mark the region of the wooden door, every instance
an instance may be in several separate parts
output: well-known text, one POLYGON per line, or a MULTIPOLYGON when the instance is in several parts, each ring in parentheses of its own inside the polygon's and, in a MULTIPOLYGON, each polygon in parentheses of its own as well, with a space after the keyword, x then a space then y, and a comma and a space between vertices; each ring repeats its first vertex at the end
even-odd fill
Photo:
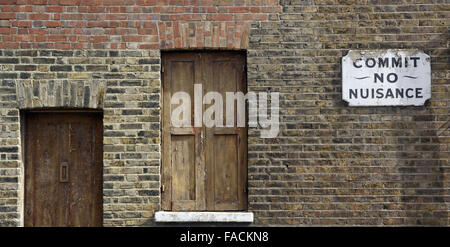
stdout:
MULTIPOLYGON (((164 66, 168 71, 164 72, 163 101, 163 147, 164 151, 163 158, 163 184, 162 205, 165 210, 185 211, 200 210, 205 210, 204 179, 204 148, 202 144, 202 128, 188 127, 173 127, 171 123, 171 113, 173 109, 171 103, 171 95, 176 92, 182 91, 188 93, 193 100, 194 98, 194 83, 201 83, 202 77, 201 73, 202 62, 201 58, 198 54, 190 53, 181 53, 179 54, 170 54, 170 56, 164 56, 164 66)), ((190 117, 192 127, 194 123, 193 114, 190 117)), ((190 110, 193 112, 193 105, 190 110)))
MULTIPOLYGON (((246 209, 247 201, 246 189, 247 175, 247 128, 237 126, 237 107, 235 102, 234 107, 234 126, 226 126, 225 123, 226 116, 223 116, 224 122, 224 127, 205 128, 205 135, 206 157, 205 155, 206 170, 207 206, 208 210, 220 211, 235 210, 242 210, 246 209)), ((226 114, 226 92, 239 92, 246 93, 245 76, 245 57, 240 54, 220 54, 209 53, 204 56, 205 65, 207 65, 206 76, 206 82, 204 86, 205 93, 210 92, 219 92, 223 97, 223 108, 222 113, 226 114)), ((207 108, 211 105, 204 105, 207 108)))
POLYGON ((101 113, 79 113, 31 112, 26 114, 25 147, 25 226, 102 226, 102 219, 102 121, 101 113))
MULTIPOLYGON (((202 84, 202 96, 209 92, 214 91, 220 93, 223 98, 223 112, 225 114, 226 92, 239 92, 246 93, 245 72, 245 57, 242 53, 232 52, 184 52, 180 53, 163 53, 163 60, 163 152, 162 183, 163 187, 162 200, 162 210, 183 211, 200 211, 204 210, 213 211, 243 210, 247 209, 247 195, 246 191, 247 171, 247 131, 246 127, 233 126, 223 127, 183 127, 177 128, 171 125, 171 112, 179 105, 171 105, 171 96, 175 93, 181 91, 188 93, 191 97, 191 125, 194 126, 194 114, 198 114, 194 109, 194 89, 194 84, 202 84)), ((210 106, 202 104, 202 112, 210 106)), ((236 121, 236 110, 234 112, 236 121)))

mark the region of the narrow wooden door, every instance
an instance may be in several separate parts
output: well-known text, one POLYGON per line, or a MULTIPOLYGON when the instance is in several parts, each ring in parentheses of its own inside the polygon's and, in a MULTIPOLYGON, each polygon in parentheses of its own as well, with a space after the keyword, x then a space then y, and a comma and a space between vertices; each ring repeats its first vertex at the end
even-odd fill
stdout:
MULTIPOLYGON (((164 56, 164 68, 167 68, 167 72, 164 72, 163 95, 163 147, 164 151, 163 158, 163 183, 162 206, 165 210, 183 211, 202 210, 206 210, 204 182, 205 184, 204 147, 202 143, 202 137, 203 133, 202 128, 190 127, 173 127, 171 121, 171 114, 174 106, 171 105, 171 95, 181 91, 189 94, 193 104, 194 96, 194 84, 203 82, 201 72, 203 62, 199 54, 193 53, 171 53, 170 56, 164 56)), ((190 114, 191 126, 194 126, 194 117, 190 114)), ((193 112, 193 106, 191 106, 191 112, 193 112)))
MULTIPOLYGON (((223 113, 226 113, 226 93, 242 92, 246 94, 245 71, 245 57, 242 53, 232 52, 183 52, 179 53, 163 53, 163 131, 162 202, 163 210, 182 211, 214 211, 245 210, 247 206, 246 182, 247 178, 247 130, 245 126, 239 127, 236 120, 233 126, 208 128, 203 124, 197 127, 173 127, 171 120, 171 113, 180 105, 171 105, 171 97, 178 92, 186 92, 191 98, 191 110, 190 121, 193 126, 196 112, 194 106, 196 100, 200 101, 202 113, 210 106, 202 104, 202 98, 206 93, 214 91, 222 95, 223 101, 223 113), (201 84, 202 90, 200 98, 194 98, 194 84, 201 84)), ((235 110, 233 119, 237 119, 235 110)), ((202 114, 198 118, 202 119, 202 114)))
MULTIPOLYGON (((234 93, 239 92, 246 93, 245 76, 245 58, 242 54, 228 53, 209 53, 204 55, 204 59, 207 69, 205 73, 206 78, 204 88, 205 94, 208 92, 217 92, 221 94, 223 98, 223 116, 224 122, 223 127, 204 128, 206 138, 205 143, 206 185, 207 191, 206 195, 207 209, 213 211, 246 210, 247 202, 246 184, 247 180, 247 130, 245 126, 241 127, 237 126, 237 104, 235 101, 233 114, 234 122, 233 126, 226 126, 226 93, 234 93)), ((206 109, 211 105, 205 105, 206 109)))
POLYGON ((35 112, 26 114, 25 147, 25 226, 102 226, 102 119, 100 113, 73 113, 35 112))

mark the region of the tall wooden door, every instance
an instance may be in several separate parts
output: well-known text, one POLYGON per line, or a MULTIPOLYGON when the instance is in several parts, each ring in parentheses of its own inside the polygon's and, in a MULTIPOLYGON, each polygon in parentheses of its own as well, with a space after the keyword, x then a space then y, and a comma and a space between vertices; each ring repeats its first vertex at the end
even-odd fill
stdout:
MULTIPOLYGON (((237 52, 180 52, 180 53, 163 53, 163 123, 162 130, 163 134, 162 199, 162 210, 183 211, 218 211, 245 210, 247 206, 247 194, 246 190, 247 174, 247 130, 245 126, 237 126, 236 109, 234 113, 235 125, 224 127, 210 127, 194 125, 195 115, 200 113, 194 110, 194 101, 200 101, 202 112, 197 119, 202 119, 201 114, 212 105, 202 104, 202 96, 213 91, 222 95, 223 101, 223 113, 226 113, 226 92, 239 92, 246 93, 245 68, 245 55, 237 52), (171 105, 171 95, 181 91, 187 93, 191 99, 191 127, 173 127, 171 120, 172 111, 180 105, 171 105), (202 93, 200 97, 194 98, 194 84, 202 84, 202 93)), ((224 124, 227 117, 223 116, 224 124)))
POLYGON ((100 113, 50 113, 37 112, 37 113, 26 113, 25 151, 25 226, 102 226, 102 219, 102 122, 100 113))

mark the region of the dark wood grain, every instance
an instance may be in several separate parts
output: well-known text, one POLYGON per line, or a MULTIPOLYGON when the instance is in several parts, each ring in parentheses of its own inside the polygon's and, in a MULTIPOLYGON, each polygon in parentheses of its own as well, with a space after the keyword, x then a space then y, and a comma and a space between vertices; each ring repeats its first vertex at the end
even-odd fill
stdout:
POLYGON ((102 147, 103 143, 102 118, 100 113, 56 112, 31 112, 26 114, 25 179, 25 226, 102 226, 102 147))

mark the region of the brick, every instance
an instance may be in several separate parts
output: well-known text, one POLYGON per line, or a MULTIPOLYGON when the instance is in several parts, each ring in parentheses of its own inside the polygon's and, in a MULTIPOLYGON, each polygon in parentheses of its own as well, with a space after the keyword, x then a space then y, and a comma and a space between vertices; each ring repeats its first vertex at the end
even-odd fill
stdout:
POLYGON ((143 196, 158 196, 159 194, 159 190, 139 190, 138 193, 138 195, 143 196))
POLYGON ((125 89, 118 89, 108 88, 106 92, 109 93, 120 94, 125 93, 125 89))
POLYGON ((123 132, 115 131, 106 131, 105 133, 104 131, 104 136, 111 137, 119 137, 124 136, 124 133, 123 132))
POLYGON ((33 58, 33 63, 42 64, 54 64, 56 60, 55 58, 44 58, 41 57, 37 58, 33 58))
POLYGON ((20 74, 19 78, 22 79, 29 79, 31 77, 31 73, 20 73, 20 74))
POLYGON ((98 71, 96 72, 103 71, 108 71, 108 66, 104 65, 87 65, 86 68, 87 71, 98 71))
POLYGON ((158 59, 139 59, 138 62, 140 64, 159 64, 160 62, 160 60, 158 59))
POLYGON ((134 110, 122 110, 122 114, 125 115, 142 115, 142 110, 138 109, 134 110))
POLYGON ((0 20, 0 27, 10 27, 11 23, 9 20, 0 20))
POLYGON ((0 153, 13 153, 18 152, 18 147, 0 147, 0 153))
POLYGON ((46 27, 51 27, 49 28, 54 27, 60 27, 62 26, 62 22, 58 21, 46 21, 45 24, 46 27))
POLYGON ((14 87, 15 85, 14 81, 12 80, 2 80, 1 86, 2 85, 4 87, 14 87))
POLYGON ((50 66, 50 71, 72 71, 72 66, 66 65, 52 65, 54 66, 50 66))
POLYGON ((11 5, 16 4, 17 0, 0 0, 0 5, 11 5))
POLYGON ((16 51, 16 55, 19 56, 30 56, 34 57, 38 55, 38 52, 35 50, 18 50, 20 51, 16 51))
POLYGON ((36 68, 36 65, 16 65, 15 68, 16 71, 32 71, 36 70, 37 66, 36 68))
POLYGON ((62 5, 79 5, 81 2, 81 0, 59 0, 59 4, 62 5))
POLYGON ((107 6, 108 5, 117 5, 122 6, 126 3, 125 2, 124 0, 103 0, 103 4, 107 6))
POLYGON ((141 86, 142 84, 142 82, 138 81, 121 81, 120 84, 120 86, 141 86))
POLYGON ((17 58, 1 58, 0 56, 0 64, 15 64, 19 63, 19 59, 17 58))
POLYGON ((17 78, 17 73, 0 73, 0 79, 13 79, 17 78))
POLYGON ((0 34, 12 34, 16 32, 16 30, 11 28, 0 28, 0 34))
POLYGON ((211 20, 216 21, 229 21, 233 20, 233 15, 227 14, 218 14, 216 15, 212 15, 208 18, 211 20))
POLYGON ((0 20, 2 20, 15 19, 16 17, 16 13, 0 12, 0 20))
POLYGON ((54 50, 56 51, 52 51, 52 55, 55 56, 60 56, 69 57, 73 55, 73 51, 68 51, 54 50))
POLYGON ((48 20, 50 16, 48 14, 42 13, 31 13, 33 14, 29 14, 29 19, 32 20, 48 20))

